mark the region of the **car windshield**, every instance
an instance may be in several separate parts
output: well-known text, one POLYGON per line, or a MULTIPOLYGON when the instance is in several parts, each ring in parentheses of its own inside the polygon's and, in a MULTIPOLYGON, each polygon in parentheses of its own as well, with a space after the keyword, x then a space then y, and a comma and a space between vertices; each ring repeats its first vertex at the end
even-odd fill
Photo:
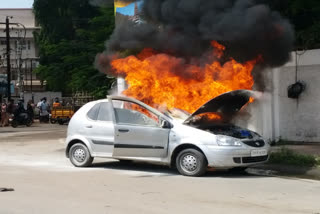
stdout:
POLYGON ((180 121, 183 122, 188 118, 191 114, 185 111, 180 109, 174 108, 175 109, 168 110, 167 113, 168 115, 169 113, 170 117, 180 121))

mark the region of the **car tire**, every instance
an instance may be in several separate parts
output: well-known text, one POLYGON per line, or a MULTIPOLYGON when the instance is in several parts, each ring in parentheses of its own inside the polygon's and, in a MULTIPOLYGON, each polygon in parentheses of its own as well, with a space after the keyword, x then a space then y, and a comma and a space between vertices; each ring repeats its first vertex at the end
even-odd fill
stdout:
POLYGON ((205 174, 207 170, 207 161, 203 153, 195 149, 186 149, 181 151, 178 155, 176 159, 176 166, 179 173, 185 176, 192 176, 196 177, 201 176, 205 174))
POLYGON ((91 165, 93 161, 94 158, 93 157, 92 158, 88 149, 84 144, 80 143, 76 143, 70 148, 69 153, 69 157, 72 164, 77 167, 87 167, 91 165))

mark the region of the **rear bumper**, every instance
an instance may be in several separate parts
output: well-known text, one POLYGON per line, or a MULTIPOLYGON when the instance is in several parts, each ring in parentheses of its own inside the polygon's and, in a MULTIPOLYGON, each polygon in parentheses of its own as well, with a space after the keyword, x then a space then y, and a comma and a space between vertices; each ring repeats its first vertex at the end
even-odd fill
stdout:
POLYGON ((218 168, 223 168, 228 169, 226 168, 242 167, 246 167, 267 162, 269 158, 270 151, 270 147, 269 146, 265 146, 260 148, 240 147, 241 148, 232 147, 210 146, 206 146, 206 147, 205 151, 204 151, 208 161, 208 165, 209 167, 218 168), (267 154, 266 155, 256 156, 252 156, 251 153, 254 150, 258 150, 266 150, 267 154))

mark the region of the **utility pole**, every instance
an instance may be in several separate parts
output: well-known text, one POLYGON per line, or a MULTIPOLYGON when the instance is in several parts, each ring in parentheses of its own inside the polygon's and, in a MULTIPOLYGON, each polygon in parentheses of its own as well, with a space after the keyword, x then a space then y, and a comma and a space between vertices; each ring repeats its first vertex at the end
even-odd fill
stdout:
POLYGON ((10 25, 22 26, 25 30, 25 33, 26 35, 26 31, 25 26, 19 23, 11 23, 9 22, 9 18, 13 18, 14 17, 7 16, 6 18, 6 22, 4 23, 0 22, 0 24, 6 25, 6 44, 7 54, 6 52, 7 58, 7 96, 9 101, 11 98, 11 68, 10 51, 11 53, 10 44, 10 25))
POLYGON ((12 100, 11 99, 11 69, 10 52, 10 36, 9 21, 9 17, 6 17, 6 44, 7 54, 6 52, 7 58, 7 93, 8 101, 12 100))
POLYGON ((32 63, 33 59, 31 59, 31 63, 30 72, 31 76, 30 79, 31 83, 31 87, 32 101, 34 102, 33 87, 33 74, 32 76, 33 70, 33 64, 32 63))

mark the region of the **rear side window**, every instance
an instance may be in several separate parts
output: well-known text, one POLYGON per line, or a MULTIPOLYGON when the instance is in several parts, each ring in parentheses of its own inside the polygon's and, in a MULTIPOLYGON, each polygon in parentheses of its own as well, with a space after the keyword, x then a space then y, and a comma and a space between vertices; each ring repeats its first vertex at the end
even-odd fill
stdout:
POLYGON ((87 114, 88 118, 90 118, 92 120, 97 120, 98 115, 101 103, 97 103, 99 104, 94 105, 87 114))
POLYGON ((101 104, 98 116, 98 120, 101 121, 111 121, 112 119, 110 109, 109 103, 108 102, 105 102, 101 103, 101 104))

